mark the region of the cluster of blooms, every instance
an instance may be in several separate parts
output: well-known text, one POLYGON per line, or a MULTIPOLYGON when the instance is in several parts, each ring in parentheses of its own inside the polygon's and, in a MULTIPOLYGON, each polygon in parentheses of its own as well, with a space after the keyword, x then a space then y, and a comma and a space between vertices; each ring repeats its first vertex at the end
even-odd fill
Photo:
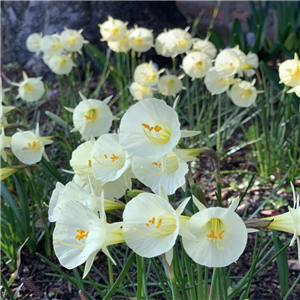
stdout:
POLYGON ((281 64, 279 66, 279 71, 280 83, 284 83, 287 87, 288 86, 293 88, 288 91, 288 93, 296 93, 297 96, 300 97, 300 63, 299 58, 297 53, 294 54, 294 59, 290 59, 285 61, 281 64))
MULTIPOLYGON (((118 133, 104 133, 107 129, 95 134, 92 128, 102 118, 106 117, 105 111, 108 100, 100 101, 82 97, 83 101, 74 109, 74 120, 76 114, 81 115, 81 121, 76 129, 92 136, 90 140, 81 144, 73 153, 70 163, 73 169, 74 176, 73 181, 65 185, 58 183, 51 197, 49 205, 49 220, 56 223, 53 235, 54 250, 61 264, 70 269, 85 263, 84 276, 89 272, 96 253, 101 250, 115 263, 108 250, 108 246, 124 242, 139 255, 149 258, 164 254, 167 262, 171 264, 173 256, 173 248, 178 236, 182 237, 183 248, 196 263, 211 267, 219 267, 226 266, 236 261, 242 253, 246 245, 248 232, 252 232, 256 229, 248 229, 240 217, 234 212, 239 202, 237 197, 228 208, 215 207, 207 208, 194 197, 193 201, 200 211, 191 217, 182 215, 190 198, 184 199, 175 210, 167 198, 185 184, 185 176, 188 171, 187 162, 193 160, 200 153, 201 149, 178 149, 178 143, 181 138, 195 135, 200 132, 181 130, 176 110, 176 100, 173 107, 168 106, 165 101, 151 98, 138 102, 127 110, 121 120, 118 133), (155 194, 136 190, 137 195, 126 204, 114 200, 123 196, 127 189, 131 189, 131 178, 136 178, 151 189, 155 194), (124 209, 123 221, 111 224, 107 223, 105 210, 124 209), (84 131, 84 126, 91 132, 84 131), (96 141, 93 136, 100 136, 96 141), (94 101, 99 101, 97 106, 94 101)), ((265 220, 267 225, 279 228, 283 222, 288 221, 283 230, 294 233, 296 238, 300 232, 298 225, 300 214, 298 202, 282 219, 274 220, 265 220)), ((110 117, 109 126, 114 118, 110 117)))
POLYGON ((34 33, 28 36, 26 41, 26 45, 27 49, 31 52, 39 53, 40 51, 43 52, 43 60, 47 66, 48 65, 52 72, 59 75, 66 74, 70 73, 74 65, 73 61, 69 55, 73 52, 77 52, 81 53, 83 43, 86 43, 81 33, 84 30, 74 30, 65 28, 61 34, 45 35, 43 38, 41 33, 34 33))

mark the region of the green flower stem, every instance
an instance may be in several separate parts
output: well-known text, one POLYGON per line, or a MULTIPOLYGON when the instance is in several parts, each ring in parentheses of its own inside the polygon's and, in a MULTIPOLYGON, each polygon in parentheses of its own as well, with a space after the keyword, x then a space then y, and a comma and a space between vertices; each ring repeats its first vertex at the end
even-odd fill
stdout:
POLYGON ((217 153, 220 157, 221 152, 220 147, 221 133, 220 129, 221 125, 221 109, 222 104, 220 95, 217 96, 218 106, 218 111, 217 128, 217 143, 216 147, 217 151, 217 153))
POLYGON ((218 278, 218 270, 219 269, 215 268, 214 267, 213 272, 211 286, 209 298, 209 300, 216 300, 217 294, 217 288, 218 282, 217 284, 218 278))
POLYGON ((187 76, 185 76, 186 95, 187 99, 188 109, 188 117, 189 123, 191 128, 194 128, 194 120, 193 118, 194 114, 193 107, 191 99, 190 88, 189 77, 187 76))
POLYGON ((143 272, 144 274, 143 265, 143 258, 141 256, 137 255, 136 254, 137 264, 137 300, 138 300, 142 299, 143 293, 143 272))
MULTIPOLYGON (((166 272, 167 272, 171 285, 172 297, 173 300, 177 300, 179 299, 178 290, 177 286, 176 277, 174 273, 174 269, 173 260, 170 266, 166 260, 164 253, 163 255, 162 255, 165 267, 166 272)), ((174 254, 175 254, 174 256, 176 255, 176 251, 174 254)))
POLYGON ((208 293, 208 267, 205 267, 205 277, 204 292, 204 299, 207 299, 208 293))
POLYGON ((198 298, 196 299, 202 299, 204 297, 203 292, 204 294, 203 285, 203 277, 202 273, 203 267, 202 265, 197 264, 197 274, 198 288, 197 292, 198 294, 198 298))
POLYGON ((196 295, 195 280, 193 274, 193 268, 194 268, 192 260, 189 258, 185 251, 183 252, 184 258, 184 263, 188 279, 188 283, 190 290, 189 288, 190 295, 190 299, 197 299, 196 295))
POLYGON ((114 282, 113 273, 112 261, 111 260, 108 256, 107 259, 108 263, 109 275, 109 280, 110 286, 113 286, 114 282))

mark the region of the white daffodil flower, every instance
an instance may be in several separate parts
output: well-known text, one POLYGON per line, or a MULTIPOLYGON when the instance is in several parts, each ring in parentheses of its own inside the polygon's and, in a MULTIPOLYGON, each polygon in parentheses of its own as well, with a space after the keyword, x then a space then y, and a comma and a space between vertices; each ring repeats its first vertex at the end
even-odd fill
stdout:
POLYGON ((31 131, 18 132, 13 135, 11 141, 11 149, 13 153, 22 163, 27 164, 34 164, 40 161, 43 155, 48 161, 44 146, 54 142, 48 137, 41 137, 39 134, 39 125, 37 122, 36 128, 36 132, 35 134, 31 131))
MULTIPOLYGON (((70 201, 79 202, 87 207, 95 213, 97 213, 100 209, 100 196, 95 195, 92 185, 88 185, 88 188, 84 188, 74 182, 68 182, 65 186, 60 183, 57 183, 55 188, 50 199, 49 205, 48 216, 50 222, 56 222, 60 217, 63 212, 62 212, 61 208, 65 202, 70 201)), ((124 208, 124 204, 104 199, 104 206, 105 210, 110 210, 124 208)))
POLYGON ((147 98, 130 107, 126 112, 121 120, 119 141, 122 148, 129 153, 141 157, 152 157, 163 156, 172 150, 178 142, 181 136, 180 125, 176 111, 165 103, 165 101, 154 98, 147 98))
POLYGON ((188 26, 185 30, 178 28, 173 29, 169 31, 167 36, 166 37, 165 45, 169 52, 171 52, 175 54, 173 56, 187 52, 191 47, 192 45, 192 38, 191 34, 187 32, 189 28, 188 26))
POLYGON ((169 36, 169 32, 166 31, 161 33, 156 37, 155 44, 155 49, 157 54, 166 57, 171 57, 175 55, 172 48, 168 48, 167 45, 166 41, 171 39, 167 36, 169 36))
POLYGON ((288 93, 295 93, 299 98, 300 96, 300 83, 298 86, 294 87, 287 92, 288 93))
POLYGON ((215 70, 219 75, 221 77, 228 77, 233 75, 239 72, 242 63, 238 55, 234 49, 225 49, 218 54, 215 61, 215 70))
POLYGON ((119 41, 120 40, 125 37, 125 36, 127 32, 127 21, 125 24, 122 20, 114 19, 110 16, 108 16, 108 20, 106 21, 102 24, 97 24, 100 28, 100 32, 102 36, 102 41, 113 42, 119 41))
POLYGON ((300 84, 300 61, 297 53, 294 54, 294 59, 290 59, 285 61, 281 64, 279 66, 279 72, 280 82, 278 83, 283 83, 288 86, 295 87, 299 86, 300 84))
POLYGON ((166 75, 160 77, 158 83, 158 91, 162 94, 166 96, 173 96, 175 97, 177 93, 178 93, 182 90, 183 86, 182 82, 180 79, 181 77, 178 78, 177 76, 167 73, 166 75))
POLYGON ((96 255, 101 249, 112 261, 115 265, 114 259, 111 256, 107 248, 108 246, 124 242, 121 226, 122 226, 122 222, 111 224, 107 223, 104 209, 103 198, 102 196, 100 208, 100 217, 87 207, 79 202, 69 201, 65 202, 61 208, 61 215, 57 221, 53 234, 53 244, 55 253, 60 262, 61 265, 68 269, 74 268, 86 262, 84 270, 83 279, 88 273, 96 255))
POLYGON ((52 72, 58 75, 60 75, 69 74, 75 65, 72 60, 68 55, 62 54, 55 54, 57 55, 53 55, 49 60, 49 61, 48 65, 52 72))
POLYGON ((124 37, 117 41, 111 41, 107 42, 109 48, 115 52, 120 53, 120 52, 127 53, 130 49, 128 35, 128 33, 130 32, 126 31, 126 35, 124 37))
POLYGON ((300 233, 300 195, 296 196, 295 190, 293 185, 291 182, 291 185, 293 193, 293 197, 294 203, 292 209, 289 205, 288 208, 288 212, 275 216, 265 218, 262 220, 269 220, 273 222, 267 227, 269 229, 281 231, 286 232, 293 234, 293 237, 291 241, 289 246, 292 246, 294 244, 295 240, 297 241, 298 253, 298 259, 300 263, 300 237, 299 239, 300 233))
POLYGON ((234 211, 240 201, 236 198, 228 209, 219 207, 207 208, 196 199, 192 198, 200 211, 192 216, 186 223, 185 228, 196 237, 197 241, 194 241, 183 236, 183 246, 188 255, 197 263, 209 267, 224 267, 238 260, 238 259, 244 250, 247 242, 247 229, 243 221, 234 211))
POLYGON ((11 137, 9 137, 5 136, 4 127, 2 127, 2 132, 0 136, 1 145, 0 146, 0 153, 2 158, 6 163, 7 161, 7 155, 5 151, 5 148, 9 148, 11 143, 11 137))
POLYGON ((122 148, 119 143, 119 135, 114 133, 108 133, 110 134, 105 134, 98 138, 93 147, 91 155, 92 157, 92 171, 95 178, 106 182, 115 180, 122 176, 127 169, 131 166, 131 159, 127 153, 122 148))
POLYGON ((234 81, 234 75, 228 77, 220 76, 215 67, 211 67, 213 68, 210 68, 205 77, 204 81, 205 85, 209 92, 213 95, 222 93, 229 89, 230 83, 231 85, 234 81))
POLYGON ((252 105, 256 100, 257 96, 258 93, 262 93, 264 91, 257 91, 255 87, 254 86, 255 82, 255 78, 251 83, 247 81, 241 81, 234 84, 231 89, 228 93, 228 95, 232 100, 235 105, 242 107, 248 107, 252 105))
POLYGON ((182 63, 182 67, 186 74, 192 78, 202 78, 206 75, 208 71, 212 66, 212 62, 210 56, 203 52, 191 52, 185 56, 182 63))
POLYGON ((12 85, 17 86, 18 86, 18 95, 17 97, 29 102, 33 102, 39 100, 44 94, 45 90, 44 85, 42 81, 42 77, 32 78, 28 78, 27 74, 23 71, 23 81, 20 83, 11 83, 12 85))
POLYGON ((65 28, 63 32, 62 32, 60 36, 60 40, 62 47, 68 51, 75 52, 77 52, 81 50, 84 42, 84 39, 81 33, 84 30, 78 30, 80 31, 65 28))
POLYGON ((33 33, 28 36, 26 40, 26 48, 31 52, 39 52, 41 49, 41 47, 42 33, 33 33))
POLYGON ((186 156, 178 149, 174 149, 166 155, 162 157, 143 158, 134 156, 133 158, 132 167, 133 172, 137 179, 147 186, 151 188, 154 193, 158 194, 160 190, 160 186, 163 186, 166 193, 168 195, 174 194, 177 189, 185 184, 185 176, 188 171, 188 166, 186 162, 196 158, 194 157, 186 156))
MULTIPOLYGON (((175 211, 168 201, 168 200, 158 195, 147 193, 141 193, 126 204, 123 214, 123 219, 124 223, 123 228, 123 234, 125 241, 130 248, 140 256, 148 258, 158 256, 171 250, 175 243, 178 234, 185 234, 183 227, 183 225, 188 217, 180 216, 190 198, 185 199, 175 211)), ((171 254, 168 258, 168 263, 171 264, 172 258, 171 254)))
POLYGON ((112 96, 108 97, 102 101, 94 99, 86 99, 80 92, 80 95, 83 101, 78 104, 74 109, 66 108, 68 111, 73 112, 73 118, 74 128, 72 132, 76 131, 80 132, 84 139, 90 139, 92 135, 92 137, 98 137, 108 132, 111 126, 113 120, 119 119, 114 117, 113 116, 107 103, 111 100, 112 96))
POLYGON ((259 64, 259 60, 257 54, 249 52, 244 58, 242 61, 241 70, 241 71, 245 73, 245 75, 249 76, 249 77, 254 75, 255 74, 255 70, 253 69, 257 69, 259 64))
POLYGON ((134 26, 136 27, 132 30, 131 30, 128 36, 128 41, 130 48, 139 53, 145 52, 149 50, 153 45, 154 39, 153 35, 152 30, 145 28, 134 26))
POLYGON ((47 35, 43 37, 40 42, 41 51, 46 54, 51 55, 58 55, 62 53, 64 49, 63 48, 61 44, 60 37, 57 35, 47 35))
POLYGON ((134 82, 130 85, 129 89, 130 93, 134 99, 134 100, 138 100, 140 101, 144 99, 153 97, 153 91, 152 87, 148 87, 142 86, 136 82, 134 82))
POLYGON ((204 53, 210 57, 212 59, 214 59, 217 53, 217 50, 213 43, 205 39, 206 40, 202 40, 198 38, 194 38, 192 39, 193 45, 193 50, 200 51, 198 52, 204 53))
POLYGON ((158 82, 159 77, 159 73, 151 61, 150 63, 144 63, 137 66, 134 72, 134 81, 141 85, 146 87, 150 87, 155 86, 158 82))

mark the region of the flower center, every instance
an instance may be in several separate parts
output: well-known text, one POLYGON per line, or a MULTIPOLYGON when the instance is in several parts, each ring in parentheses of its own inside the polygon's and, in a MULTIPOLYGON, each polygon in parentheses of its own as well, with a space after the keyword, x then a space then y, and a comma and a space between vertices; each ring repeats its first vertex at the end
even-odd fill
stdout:
POLYGON ((24 85, 24 89, 28 92, 31 92, 35 89, 34 88, 33 84, 27 83, 24 85))
POLYGON ((216 218, 212 218, 211 220, 210 218, 209 224, 211 229, 210 230, 210 234, 209 232, 206 236, 210 239, 215 242, 216 240, 218 250, 222 250, 223 248, 219 246, 219 241, 222 240, 222 236, 225 231, 226 230, 222 229, 223 225, 222 221, 220 219, 216 218))
POLYGON ((249 98, 252 94, 252 93, 251 89, 247 89, 243 91, 240 93, 240 94, 243 99, 245 99, 249 98))
POLYGON ((62 67, 66 66, 67 62, 67 60, 65 59, 60 59, 59 64, 60 67, 62 67))
POLYGON ((143 128, 142 128, 145 134, 149 140, 156 143, 160 143, 164 144, 168 143, 169 140, 171 135, 171 130, 166 129, 158 125, 152 126, 149 125, 145 123, 142 123, 143 128))
POLYGON ((178 39, 177 45, 179 48, 183 48, 187 46, 188 43, 186 39, 180 39, 179 41, 178 39))
POLYGON ((96 109, 90 109, 85 115, 86 120, 95 120, 97 117, 97 113, 96 109))
POLYGON ((79 229, 75 230, 79 233, 75 235, 75 238, 79 241, 85 237, 88 237, 89 231, 84 232, 86 231, 85 230, 79 229))
POLYGON ((168 81, 167 85, 168 89, 172 89, 174 85, 174 79, 173 81, 172 79, 168 81))
MULTIPOLYGON (((114 154, 111 154, 113 155, 109 158, 111 158, 111 162, 115 162, 119 157, 114 154)), ((104 156, 106 160, 108 157, 105 153, 104 156)))
POLYGON ((290 72, 290 76, 293 78, 295 78, 300 77, 300 66, 297 67, 289 71, 290 72))
POLYGON ((201 69, 203 64, 202 63, 201 61, 197 61, 194 65, 197 69, 201 69))
POLYGON ((135 42, 138 46, 142 46, 143 44, 143 38, 141 37, 137 37, 136 39, 135 37, 135 42))
POLYGON ((51 49, 55 51, 55 50, 59 50, 61 47, 61 46, 60 42, 57 42, 51 45, 50 46, 51 49))
POLYGON ((154 81, 155 80, 157 75, 155 74, 157 73, 151 72, 144 74, 145 81, 149 83, 154 81))
POLYGON ((115 27, 113 28, 112 29, 111 33, 114 37, 115 36, 119 33, 119 28, 115 27))
POLYGON ((74 37, 69 37, 68 41, 69 45, 73 46, 74 45, 77 43, 77 39, 74 37))
POLYGON ((33 150, 37 149, 36 150, 40 149, 40 144, 38 140, 38 142, 34 141, 31 143, 32 142, 28 142, 28 147, 26 146, 21 149, 24 150, 29 150, 29 148, 33 150))

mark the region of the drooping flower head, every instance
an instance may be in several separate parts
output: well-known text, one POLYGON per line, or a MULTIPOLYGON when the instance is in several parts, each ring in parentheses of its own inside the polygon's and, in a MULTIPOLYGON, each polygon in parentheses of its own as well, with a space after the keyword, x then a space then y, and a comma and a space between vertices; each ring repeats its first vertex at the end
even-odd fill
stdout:
POLYGON ((165 46, 168 51, 174 53, 173 55, 176 55, 181 54, 186 52, 191 48, 192 44, 192 37, 190 33, 188 33, 189 26, 185 30, 178 28, 173 29, 169 31, 167 36, 166 37, 165 46))
POLYGON ((144 86, 141 85, 136 82, 134 82, 130 85, 129 90, 131 95, 133 96, 134 100, 140 100, 138 101, 148 98, 152 98, 153 96, 153 92, 152 87, 148 87, 144 86))
POLYGON ((231 76, 237 73, 240 69, 242 63, 238 55, 234 49, 226 49, 222 51, 221 51, 216 58, 215 63, 215 71, 222 77, 226 77, 231 76))
POLYGON ((158 91, 162 94, 166 96, 174 96, 181 91, 183 86, 182 84, 181 77, 178 77, 174 75, 172 75, 167 72, 167 74, 160 77, 158 83, 158 91))
POLYGON ((215 48, 214 44, 207 40, 202 40, 198 38, 194 38, 193 40, 192 38, 193 46, 193 50, 200 51, 198 52, 204 53, 210 57, 212 59, 214 59, 216 55, 217 51, 216 46, 215 48))
POLYGON ((208 55, 203 52, 191 52, 185 56, 182 63, 182 67, 186 74, 193 78, 202 78, 205 76, 212 65, 211 59, 208 55))
POLYGON ((196 199, 194 201, 200 211, 192 216, 186 223, 185 228, 197 238, 197 242, 184 237, 182 239, 184 248, 188 255, 197 263, 209 267, 224 267, 238 260, 245 248, 247 240, 247 230, 243 221, 234 211, 239 201, 237 197, 228 209, 219 207, 215 207, 207 208, 196 199))
POLYGON ((120 52, 127 53, 130 49, 128 38, 128 31, 125 36, 119 40, 117 41, 111 41, 107 42, 109 48, 115 52, 119 53, 120 52))
POLYGON ((18 132, 13 135, 11 141, 11 148, 13 153, 22 163, 27 164, 34 164, 40 161, 43 155, 47 159, 48 159, 45 151, 44 146, 52 143, 53 141, 48 138, 50 137, 41 137, 39 134, 39 124, 36 125, 36 132, 35 134, 31 131, 18 132))
POLYGON ((156 53, 165 57, 170 57, 174 55, 175 55, 172 48, 167 46, 167 42, 165 42, 169 40, 169 32, 166 31, 161 33, 156 37, 155 43, 155 47, 156 53))
POLYGON ((52 72, 59 75, 69 74, 71 71, 74 65, 73 61, 72 60, 68 55, 64 54, 58 54, 51 56, 51 58, 49 60, 48 65, 52 72))
POLYGON ((111 42, 115 42, 120 40, 125 37, 125 36, 127 32, 127 21, 125 24, 122 20, 114 19, 110 16, 108 16, 108 20, 106 21, 102 24, 97 24, 100 28, 100 32, 102 36, 102 40, 104 41, 111 42))
POLYGON ((290 59, 283 62, 279 67, 279 71, 280 83, 283 83, 288 86, 295 87, 300 85, 300 61, 297 53, 295 53, 294 58, 295 59, 290 59))
POLYGON ((69 51, 73 52, 80 51, 83 45, 84 39, 81 33, 82 31, 83 30, 78 30, 80 31, 65 28, 63 32, 62 32, 60 36, 60 40, 62 47, 68 51, 69 51))
POLYGON ((154 38, 153 35, 152 30, 145 28, 140 27, 140 28, 136 26, 133 30, 131 30, 128 36, 128 41, 130 48, 139 53, 148 51, 153 45, 154 38))
POLYGON ((41 45, 42 33, 33 33, 28 36, 26 40, 26 48, 31 52, 37 52, 41 50, 41 45))
POLYGON ((121 120, 120 127, 120 134, 119 141, 121 146, 128 152, 137 156, 144 157, 152 157, 165 155, 173 149, 178 142, 181 136, 180 125, 176 111, 165 103, 165 101, 154 98, 148 98, 137 103, 128 109, 121 120))
POLYGON ((152 62, 148 63, 144 63, 137 66, 134 72, 134 81, 141 85, 141 86, 150 87, 151 87, 157 84, 158 82, 159 77, 159 73, 158 71, 152 63, 152 62))
POLYGON ((62 53, 64 49, 63 48, 61 44, 60 37, 57 35, 47 35, 42 38, 40 43, 41 49, 42 52, 49 55, 58 55, 62 53))

